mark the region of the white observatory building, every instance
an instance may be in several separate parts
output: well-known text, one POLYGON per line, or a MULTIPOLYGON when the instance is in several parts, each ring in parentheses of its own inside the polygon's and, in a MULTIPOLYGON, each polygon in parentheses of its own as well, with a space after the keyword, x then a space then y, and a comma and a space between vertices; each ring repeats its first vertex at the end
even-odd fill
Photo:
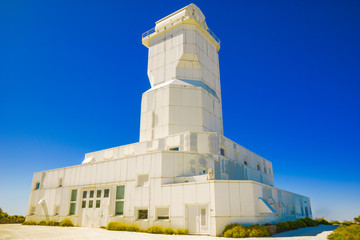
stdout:
POLYGON ((65 218, 71 218, 74 224, 79 226, 96 227, 106 226, 108 222, 113 221, 136 224, 143 228, 154 225, 167 227, 188 229, 191 234, 217 235, 221 233, 225 225, 232 223, 252 224, 257 223, 262 224, 308 217, 312 217, 310 198, 286 191, 274 187, 272 163, 229 139, 223 135, 222 102, 220 82, 218 53, 220 48, 220 41, 207 26, 204 15, 196 5, 191 4, 156 22, 155 27, 142 35, 142 43, 149 49, 147 70, 151 88, 142 94, 141 112, 140 139, 138 143, 111 148, 85 154, 82 164, 58 169, 34 173, 26 220, 53 220, 60 221, 65 218))

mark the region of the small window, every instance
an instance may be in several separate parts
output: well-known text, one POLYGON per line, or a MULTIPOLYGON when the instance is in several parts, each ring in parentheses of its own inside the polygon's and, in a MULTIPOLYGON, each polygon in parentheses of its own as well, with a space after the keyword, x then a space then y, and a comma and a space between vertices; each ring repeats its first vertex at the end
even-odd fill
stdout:
POLYGON ((109 189, 105 189, 104 192, 104 198, 108 198, 109 196, 109 189))
POLYGON ((150 185, 149 184, 149 174, 144 174, 146 175, 139 175, 138 178, 138 187, 142 187, 150 185))
POLYGON ((82 202, 82 208, 86 208, 86 200, 85 200, 83 201, 82 202))
POLYGON ((100 200, 96 200, 96 208, 100 208, 100 205, 101 201, 100 200))
POLYGON ((172 151, 179 151, 179 147, 173 147, 168 150, 172 151))
POLYGON ((124 199, 124 192, 125 186, 117 186, 116 199, 124 199))
POLYGON ((97 196, 95 197, 100 198, 101 198, 101 190, 97 190, 97 196))
POLYGON ((61 178, 59 178, 59 182, 58 187, 62 187, 63 181, 63 179, 61 178))
POLYGON ((267 173, 267 170, 265 166, 264 167, 264 173, 267 173))
POLYGON ((271 168, 269 168, 269 172, 270 176, 272 173, 271 172, 271 168))
POLYGON ((89 200, 89 208, 92 208, 93 206, 93 200, 89 200))
POLYGON ((206 214, 206 208, 201 208, 201 226, 203 227, 207 225, 207 222, 206 219, 207 221, 206 217, 207 219, 206 214))
POLYGON ((148 210, 138 210, 138 219, 148 219, 148 210))
POLYGON ((84 199, 87 198, 87 191, 83 191, 83 197, 84 199))
POLYGON ((248 162, 246 161, 244 161, 244 165, 247 166, 248 164, 248 162))
POLYGON ((116 193, 115 211, 115 215, 123 215, 124 203, 124 196, 125 186, 117 186, 116 193))
POLYGON ((35 190, 36 190, 40 188, 40 182, 36 182, 35 186, 35 190))
POLYGON ((76 203, 70 203, 70 206, 69 215, 74 215, 75 213, 75 211, 76 203))
POLYGON ((124 203, 124 201, 118 201, 116 202, 115 211, 115 215, 123 215, 124 203))
POLYGON ((71 201, 76 201, 77 195, 77 190, 72 190, 71 193, 71 201))
POLYGON ((76 206, 77 190, 75 189, 71 191, 71 197, 70 202, 69 215, 74 215, 75 213, 76 206))
POLYGON ((225 150, 222 148, 220 148, 220 155, 225 156, 225 150))
POLYGON ((91 195, 88 197, 93 198, 94 196, 94 190, 91 190, 89 195, 91 195))
POLYGON ((169 218, 169 208, 157 208, 156 211, 157 220, 168 220, 169 218))
POLYGON ((257 170, 261 171, 260 170, 260 165, 261 164, 257 163, 257 170))

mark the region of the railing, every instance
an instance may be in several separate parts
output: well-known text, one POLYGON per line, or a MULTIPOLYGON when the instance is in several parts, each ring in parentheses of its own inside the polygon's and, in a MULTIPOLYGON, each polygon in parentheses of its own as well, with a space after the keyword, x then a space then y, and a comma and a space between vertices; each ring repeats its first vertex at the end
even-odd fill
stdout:
MULTIPOLYGON (((144 38, 148 37, 152 34, 156 32, 155 27, 147 31, 142 34, 142 38, 144 38)), ((212 29, 207 28, 207 30, 206 30, 214 39, 218 44, 220 47, 220 39, 210 30, 212 29)), ((193 17, 189 16, 192 18, 197 22, 198 22, 200 26, 201 26, 201 25, 196 18, 194 14, 191 14, 192 16, 193 17)), ((175 22, 171 22, 170 25, 172 26, 174 23, 175 22)), ((167 26, 165 26, 164 28, 165 30, 167 26)))
POLYGON ((211 31, 212 30, 208 28, 207 31, 215 40, 220 46, 220 39, 211 31))
POLYGON ((148 37, 150 35, 155 32, 155 27, 147 31, 142 34, 142 38, 148 37))

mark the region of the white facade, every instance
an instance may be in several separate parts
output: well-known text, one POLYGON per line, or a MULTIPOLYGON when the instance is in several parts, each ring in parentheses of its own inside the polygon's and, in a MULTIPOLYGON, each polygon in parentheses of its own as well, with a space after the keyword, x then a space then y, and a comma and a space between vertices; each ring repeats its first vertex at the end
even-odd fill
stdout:
POLYGON ((274 187, 272 163, 223 136, 221 97, 218 54, 221 43, 207 27, 204 16, 198 7, 192 4, 156 22, 155 28, 143 34, 143 44, 149 48, 149 57, 148 72, 151 88, 142 95, 140 138, 138 143, 87 153, 81 165, 40 172, 34 174, 27 215, 27 220, 61 220, 68 216, 76 225, 95 227, 106 226, 109 221, 117 221, 136 224, 144 228, 154 225, 177 228, 187 228, 190 233, 216 235, 220 234, 226 224, 237 222, 245 224, 260 223, 270 223, 307 217, 312 217, 309 198, 282 190, 274 187))

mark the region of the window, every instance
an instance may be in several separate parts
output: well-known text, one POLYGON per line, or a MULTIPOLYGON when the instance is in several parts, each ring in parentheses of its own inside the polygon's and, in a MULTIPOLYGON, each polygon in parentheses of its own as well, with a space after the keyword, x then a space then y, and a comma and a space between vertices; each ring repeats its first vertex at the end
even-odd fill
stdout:
POLYGON ((148 219, 148 210, 146 209, 147 210, 141 209, 143 210, 138 210, 138 219, 148 219))
POLYGON ((168 220, 169 218, 169 208, 157 208, 156 211, 156 216, 157 220, 168 220))
POLYGON ((36 182, 35 186, 35 190, 36 190, 40 188, 40 182, 36 182))
POLYGON ((82 208, 86 208, 86 200, 85 200, 83 201, 82 202, 82 208))
POLYGON ((97 195, 96 196, 97 198, 101 198, 101 190, 97 190, 97 195))
POLYGON ((248 164, 248 162, 246 161, 244 161, 244 165, 247 166, 248 164))
POLYGON ((100 205, 101 201, 100 200, 96 200, 96 208, 100 208, 100 205))
POLYGON ((138 187, 142 187, 150 185, 149 184, 149 174, 144 174, 146 175, 138 175, 138 187))
POLYGON ((225 152, 224 148, 220 148, 220 155, 225 156, 225 152))
POLYGON ((93 200, 89 200, 89 206, 87 207, 92 208, 93 206, 93 200))
POLYGON ((125 186, 117 186, 116 193, 115 211, 115 215, 123 215, 124 203, 124 194, 125 186))
POLYGON ((71 195, 71 201, 76 201, 77 194, 77 190, 72 190, 71 195))
POLYGON ((172 151, 179 151, 179 147, 173 147, 168 150, 172 151))
POLYGON ((83 198, 85 199, 87 196, 87 191, 83 191, 83 198))
POLYGON ((58 187, 62 187, 62 185, 63 179, 61 178, 59 178, 59 182, 58 187))
POLYGON ((265 165, 264 168, 264 173, 267 173, 267 170, 265 165))
POLYGON ((271 168, 269 168, 269 173, 271 176, 271 168))
POLYGON ((94 190, 91 190, 90 192, 90 196, 88 197, 93 198, 94 196, 94 190))
POLYGON ((247 166, 248 166, 248 157, 246 156, 244 156, 244 165, 247 166))
POLYGON ((108 198, 109 196, 109 189, 105 189, 104 192, 104 198, 108 198))
POLYGON ((77 190, 75 189, 71 191, 71 197, 70 202, 69 215, 73 215, 75 214, 76 202, 77 194, 77 190))
POLYGON ((206 208, 201 208, 201 226, 203 226, 203 227, 207 225, 206 218, 206 208))
POLYGON ((257 163, 257 170, 261 171, 260 170, 260 163, 257 163))

